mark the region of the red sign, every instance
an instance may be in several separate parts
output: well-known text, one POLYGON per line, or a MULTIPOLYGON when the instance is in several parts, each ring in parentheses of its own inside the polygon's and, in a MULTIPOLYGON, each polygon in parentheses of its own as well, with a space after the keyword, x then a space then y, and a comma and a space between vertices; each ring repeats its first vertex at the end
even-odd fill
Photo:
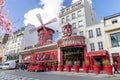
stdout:
POLYGON ((72 32, 72 29, 70 24, 68 24, 64 26, 64 32, 63 30, 64 34, 64 38, 65 37, 71 36, 72 32))
POLYGON ((116 57, 119 56, 119 53, 112 53, 112 57, 116 57))
POLYGON ((52 52, 48 52, 44 53, 45 52, 41 53, 37 53, 35 59, 37 61, 52 60, 57 60, 58 57, 57 57, 56 53, 52 52))
POLYGON ((25 62, 29 62, 42 61, 47 61, 45 62, 50 61, 57 61, 58 59, 58 54, 57 50, 54 50, 54 51, 40 52, 35 53, 33 54, 23 55, 22 57, 22 61, 25 62))
POLYGON ((69 37, 63 38, 59 40, 58 40, 57 44, 58 42, 58 47, 62 47, 71 46, 76 46, 74 45, 78 46, 76 45, 83 46, 85 45, 85 37, 83 36, 71 36, 69 37))
POLYGON ((28 55, 22 55, 22 62, 30 62, 32 58, 32 55, 30 54, 26 54, 28 55))

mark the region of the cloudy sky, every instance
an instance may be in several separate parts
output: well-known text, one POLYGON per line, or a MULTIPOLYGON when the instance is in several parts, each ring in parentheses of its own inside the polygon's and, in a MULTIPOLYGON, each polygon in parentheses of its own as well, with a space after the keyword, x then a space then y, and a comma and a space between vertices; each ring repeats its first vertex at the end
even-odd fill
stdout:
MULTIPOLYGON (((4 9, 5 9, 9 10, 7 11, 9 15, 9 17, 8 17, 12 22, 13 26, 13 30, 15 31, 19 29, 25 25, 27 25, 29 23, 34 24, 36 27, 41 25, 37 18, 36 19, 36 14, 40 13, 42 17, 44 23, 45 23, 51 19, 55 17, 58 17, 59 13, 61 7, 64 7, 69 5, 79 0, 6 0, 6 3, 4 9)), ((93 6, 93 8, 96 12, 97 20, 99 22, 101 18, 106 16, 114 14, 120 12, 120 0, 92 0, 92 2, 91 2, 93 6)), ((55 26, 54 29, 58 29, 58 26, 55 26)), ((53 24, 58 24, 57 22, 53 24)), ((91 0, 87 0, 90 1, 91 1, 91 0)))
MULTIPOLYGON (((9 17, 13 24, 14 30, 16 30, 20 28, 24 25, 27 25, 29 23, 34 24, 36 26, 40 25, 40 23, 37 19, 35 15, 39 13, 41 14, 42 18, 44 23, 55 17, 58 17, 59 13, 61 7, 70 5, 70 4, 75 2, 79 0, 6 0, 5 9, 7 9, 9 13, 9 17)), ((117 1, 111 0, 92 0, 92 4, 94 9, 95 9, 97 17, 97 21, 101 21, 100 20, 102 17, 110 15, 116 13, 120 12, 120 0, 115 0, 117 1)))

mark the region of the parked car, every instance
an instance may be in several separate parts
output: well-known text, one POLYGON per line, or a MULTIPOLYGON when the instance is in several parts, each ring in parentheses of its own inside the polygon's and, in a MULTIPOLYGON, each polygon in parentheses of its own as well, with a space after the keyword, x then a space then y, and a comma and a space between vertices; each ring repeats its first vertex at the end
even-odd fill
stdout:
POLYGON ((16 67, 16 61, 19 61, 17 60, 9 60, 11 61, 7 61, 3 63, 2 68, 3 69, 15 69, 16 67))
POLYGON ((41 71, 46 71, 46 65, 43 63, 31 63, 27 66, 27 70, 30 71, 36 71, 34 72, 41 71))

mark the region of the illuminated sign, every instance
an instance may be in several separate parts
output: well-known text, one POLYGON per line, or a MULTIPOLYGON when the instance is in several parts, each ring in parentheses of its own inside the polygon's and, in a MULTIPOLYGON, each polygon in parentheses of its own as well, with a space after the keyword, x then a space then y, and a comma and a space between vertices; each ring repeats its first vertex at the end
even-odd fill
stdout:
POLYGON ((85 40, 84 36, 71 36, 69 37, 63 38, 59 40, 58 40, 57 44, 58 42, 58 47, 63 47, 70 46, 74 46, 77 45, 75 46, 80 45, 82 46, 85 45, 85 40))

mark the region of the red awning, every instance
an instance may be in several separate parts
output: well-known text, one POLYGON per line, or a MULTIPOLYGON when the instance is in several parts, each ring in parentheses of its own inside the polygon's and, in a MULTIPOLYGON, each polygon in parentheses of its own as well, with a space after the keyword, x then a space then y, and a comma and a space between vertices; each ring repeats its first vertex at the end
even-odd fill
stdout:
POLYGON ((90 52, 87 53, 88 56, 104 56, 109 55, 107 51, 103 50, 104 51, 100 51, 90 52))
POLYGON ((112 53, 112 57, 116 57, 119 56, 119 53, 112 53))

